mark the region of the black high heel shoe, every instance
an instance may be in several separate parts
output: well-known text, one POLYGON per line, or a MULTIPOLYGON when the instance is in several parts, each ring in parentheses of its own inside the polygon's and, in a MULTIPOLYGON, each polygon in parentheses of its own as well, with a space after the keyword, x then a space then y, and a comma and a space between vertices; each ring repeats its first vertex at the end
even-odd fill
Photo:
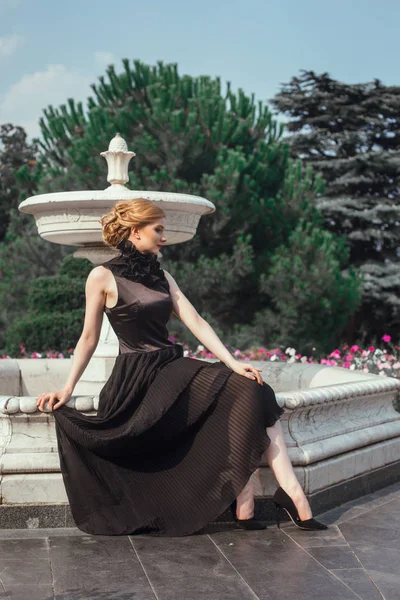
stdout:
POLYGON ((253 518, 247 519, 238 519, 236 513, 237 503, 236 498, 230 506, 231 512, 235 521, 240 528, 247 530, 262 530, 267 529, 265 525, 253 518))
POLYGON ((298 527, 305 530, 325 530, 329 528, 324 524, 319 522, 313 518, 306 520, 300 520, 297 509, 289 495, 280 486, 276 491, 273 497, 274 503, 277 509, 277 526, 280 527, 280 510, 286 511, 293 523, 298 527))

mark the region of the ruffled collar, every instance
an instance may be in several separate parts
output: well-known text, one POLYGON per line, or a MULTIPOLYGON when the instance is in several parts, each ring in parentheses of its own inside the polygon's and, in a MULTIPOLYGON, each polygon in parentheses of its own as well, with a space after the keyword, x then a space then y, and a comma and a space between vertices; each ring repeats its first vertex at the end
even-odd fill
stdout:
POLYGON ((120 256, 113 260, 113 267, 116 274, 130 280, 145 284, 151 284, 160 279, 166 281, 165 276, 158 259, 154 253, 150 252, 140 252, 133 243, 127 239, 123 239, 117 246, 121 253, 120 256))

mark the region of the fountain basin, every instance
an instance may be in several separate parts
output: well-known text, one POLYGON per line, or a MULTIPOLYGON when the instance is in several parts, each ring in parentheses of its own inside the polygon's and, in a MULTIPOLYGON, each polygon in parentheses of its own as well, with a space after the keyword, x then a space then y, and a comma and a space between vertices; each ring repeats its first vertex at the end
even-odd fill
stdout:
MULTIPOLYGON (((95 248, 99 246, 104 247, 100 218, 110 211, 117 201, 128 201, 137 198, 143 198, 160 203, 160 207, 166 212, 166 235, 168 244, 180 243, 190 239, 194 236, 201 215, 215 212, 215 205, 204 198, 187 194, 142 190, 131 190, 124 185, 129 181, 128 166, 135 153, 128 150, 126 141, 118 133, 110 142, 108 150, 100 153, 106 160, 108 168, 107 180, 111 185, 104 190, 90 190, 50 193, 29 197, 18 206, 20 211, 34 216, 40 236, 48 241, 55 243, 95 248)), ((108 259, 112 258, 112 249, 105 248, 108 253, 108 259)), ((85 253, 78 256, 85 257, 85 253)))
POLYGON ((114 185, 104 190, 63 192, 49 193, 28 198, 19 205, 20 212, 34 215, 40 237, 50 242, 61 244, 84 247, 103 244, 101 233, 100 218, 110 211, 116 202, 122 200, 132 200, 139 197, 157 202, 166 214, 166 231, 167 245, 181 243, 190 240, 194 236, 201 216, 215 211, 214 205, 204 198, 187 194, 140 190, 131 190, 121 185, 114 185))

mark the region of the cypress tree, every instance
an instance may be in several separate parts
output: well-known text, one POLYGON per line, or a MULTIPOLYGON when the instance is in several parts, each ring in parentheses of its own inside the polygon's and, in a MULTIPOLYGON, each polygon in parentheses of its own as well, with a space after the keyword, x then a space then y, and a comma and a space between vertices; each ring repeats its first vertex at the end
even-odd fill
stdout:
POLYGON ((292 157, 300 158, 323 176, 327 184, 324 192, 317 197, 316 205, 328 230, 346 239, 350 252, 349 256, 350 264, 359 269, 363 277, 363 302, 357 314, 349 323, 348 331, 353 337, 360 334, 379 337, 384 330, 398 336, 400 332, 400 262, 400 86, 385 86, 377 79, 371 82, 358 84, 345 84, 332 78, 326 73, 318 75, 312 71, 302 71, 301 76, 292 78, 272 100, 273 106, 290 119, 287 126, 292 157))

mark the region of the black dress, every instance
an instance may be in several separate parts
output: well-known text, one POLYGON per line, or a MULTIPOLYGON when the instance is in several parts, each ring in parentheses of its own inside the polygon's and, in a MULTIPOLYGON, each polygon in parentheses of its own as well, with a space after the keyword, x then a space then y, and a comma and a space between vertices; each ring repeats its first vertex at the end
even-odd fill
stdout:
POLYGON ((54 411, 61 469, 73 517, 78 528, 87 533, 113 535, 147 533, 154 535, 182 536, 196 532, 220 515, 242 490, 270 442, 265 428, 273 425, 283 412, 271 387, 237 374, 221 362, 211 363, 183 356, 182 346, 169 341, 166 325, 173 309, 168 283, 155 254, 139 252, 131 242, 124 241, 119 247, 121 255, 102 265, 113 271, 118 291, 118 301, 115 307, 105 310, 119 341, 120 351, 109 379, 100 392, 97 416, 85 415, 65 405, 54 411))

